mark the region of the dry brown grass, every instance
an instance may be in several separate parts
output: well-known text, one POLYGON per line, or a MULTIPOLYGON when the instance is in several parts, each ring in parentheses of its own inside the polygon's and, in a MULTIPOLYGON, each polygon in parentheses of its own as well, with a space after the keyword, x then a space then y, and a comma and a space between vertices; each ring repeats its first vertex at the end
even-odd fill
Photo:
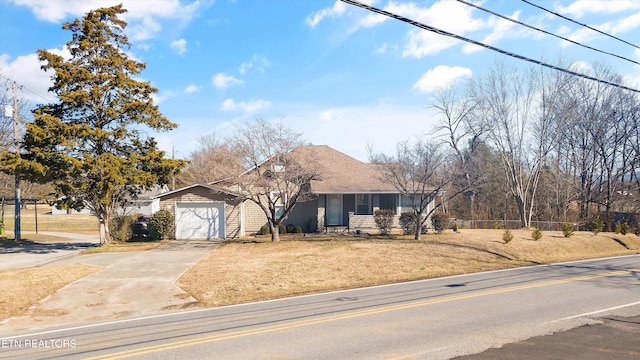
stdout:
POLYGON ((93 273, 102 268, 81 264, 67 265, 47 266, 34 268, 5 270, 0 271, 0 284, 2 284, 2 291, 0 291, 0 321, 23 313, 30 307, 70 283, 93 273))
POLYGON ((228 243, 218 248, 183 275, 177 284, 205 305, 216 306, 270 299, 303 294, 397 282, 439 277, 451 275, 545 263, 628 254, 640 253, 640 238, 634 235, 602 234, 594 235, 588 232, 577 232, 570 238, 564 238, 561 232, 544 232, 541 240, 533 241, 529 230, 513 230, 514 239, 508 244, 502 242, 503 230, 461 230, 460 233, 446 232, 439 235, 426 235, 420 242, 405 238, 397 239, 369 239, 340 237, 302 238, 284 237, 285 241, 272 243, 265 239, 254 241, 228 243))
POLYGON ((81 254, 87 254, 107 252, 123 252, 144 251, 156 248, 161 245, 166 243, 166 241, 156 241, 154 242, 117 242, 96 247, 89 248, 82 251, 81 250, 81 254))
MULTIPOLYGON (((98 221, 96 217, 92 215, 77 214, 67 215, 52 215, 50 206, 43 204, 37 204, 37 219, 38 231, 46 231, 69 232, 85 234, 94 234, 98 233, 99 227, 98 221)), ((21 230, 24 232, 35 232, 36 228, 36 209, 33 204, 28 204, 26 209, 21 210, 20 216, 21 218, 21 230)), ((14 230, 14 209, 13 205, 5 205, 4 214, 4 222, 6 230, 14 230)))

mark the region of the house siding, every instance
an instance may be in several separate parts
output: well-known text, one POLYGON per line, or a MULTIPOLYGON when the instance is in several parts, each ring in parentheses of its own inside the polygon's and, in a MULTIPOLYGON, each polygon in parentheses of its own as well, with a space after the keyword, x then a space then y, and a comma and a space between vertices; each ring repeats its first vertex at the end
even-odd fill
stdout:
POLYGON ((258 232, 263 225, 267 224, 267 220, 266 216, 263 211, 257 204, 252 201, 247 200, 244 204, 245 224, 245 235, 254 234, 258 232))
POLYGON ((285 225, 291 224, 295 226, 300 226, 303 230, 303 231, 308 233, 317 231, 318 227, 318 221, 319 197, 314 195, 312 199, 304 202, 300 202, 296 204, 288 216, 284 221, 285 225))

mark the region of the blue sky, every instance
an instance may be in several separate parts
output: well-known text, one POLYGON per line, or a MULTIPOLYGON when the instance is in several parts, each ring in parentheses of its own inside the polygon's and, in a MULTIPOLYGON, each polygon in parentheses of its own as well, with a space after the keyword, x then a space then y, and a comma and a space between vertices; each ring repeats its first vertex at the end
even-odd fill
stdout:
MULTIPOLYGON (((232 134, 236 126, 258 118, 278 121, 302 133, 305 140, 315 144, 326 144, 361 160, 367 160, 367 145, 378 151, 391 152, 398 141, 430 132, 439 118, 428 107, 430 98, 439 87, 481 75, 496 61, 502 59, 526 66, 523 62, 464 42, 437 35, 338 1, 321 0, 0 0, 0 73, 23 86, 20 96, 36 104, 55 100, 47 90, 50 76, 40 70, 36 55, 37 48, 62 53, 72 33, 61 29, 61 24, 83 16, 89 10, 121 3, 129 10, 125 17, 131 48, 128 54, 148 66, 139 79, 151 82, 159 91, 155 99, 161 112, 180 127, 170 132, 155 135, 162 149, 185 159, 196 149, 198 136, 214 132, 221 138, 232 134)), ((363 1, 375 6, 451 32, 535 59, 563 59, 588 66, 596 61, 608 63, 633 87, 640 88, 640 66, 629 62, 579 47, 496 17, 453 0, 402 1, 363 1)), ((537 4, 636 44, 640 43, 640 0, 530 0, 537 4)), ((519 0, 470 1, 493 11, 599 49, 611 52, 640 62, 640 50, 546 13, 519 0)))

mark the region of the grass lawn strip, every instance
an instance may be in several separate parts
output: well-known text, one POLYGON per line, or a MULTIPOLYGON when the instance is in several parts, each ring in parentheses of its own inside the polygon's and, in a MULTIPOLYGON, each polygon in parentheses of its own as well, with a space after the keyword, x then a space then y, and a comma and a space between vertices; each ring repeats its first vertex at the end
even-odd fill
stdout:
POLYGON ((273 243, 266 239, 249 242, 229 242, 215 250, 185 273, 178 281, 178 285, 204 305, 219 306, 320 292, 431 278, 483 271, 547 263, 640 253, 640 236, 607 233, 593 234, 589 232, 576 232, 572 237, 566 238, 559 232, 543 232, 543 239, 536 241, 532 240, 531 231, 513 229, 514 239, 506 245, 502 240, 503 230, 461 230, 458 234, 450 231, 440 234, 427 234, 420 242, 404 237, 400 239, 370 239, 339 237, 301 238, 283 236, 284 241, 273 243))
POLYGON ((102 269, 99 267, 81 264, 72 264, 70 265, 63 265, 47 266, 23 269, 13 269, 0 271, 0 284, 2 284, 2 291, 0 291, 0 321, 23 314, 27 309, 68 284, 102 269))

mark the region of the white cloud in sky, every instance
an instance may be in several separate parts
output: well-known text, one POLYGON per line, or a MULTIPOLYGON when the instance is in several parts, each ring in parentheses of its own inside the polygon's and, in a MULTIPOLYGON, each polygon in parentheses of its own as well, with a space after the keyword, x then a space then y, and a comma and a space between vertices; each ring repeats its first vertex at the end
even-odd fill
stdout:
MULTIPOLYGON (((442 0, 435 3, 429 8, 420 7, 413 3, 391 3, 384 9, 393 13, 408 17, 414 20, 434 27, 446 31, 461 35, 484 28, 488 25, 483 20, 474 18, 472 8, 463 4, 450 1, 442 0)), ((438 53, 459 43, 457 40, 420 29, 410 29, 407 34, 407 40, 403 52, 403 56, 420 58, 432 54, 438 53)))
POLYGON ((342 111, 341 109, 330 109, 322 111, 318 114, 318 119, 324 122, 329 122, 334 120, 340 118, 342 111))
POLYGON ((89 10, 121 4, 129 11, 121 16, 129 25, 126 30, 132 41, 143 41, 152 38, 163 29, 160 20, 171 19, 182 21, 189 21, 201 5, 200 1, 196 0, 189 3, 181 4, 180 0, 172 0, 154 1, 151 7, 148 1, 128 0, 8 0, 16 5, 28 7, 37 19, 56 23, 74 18, 82 18, 89 10))
POLYGON ((257 55, 253 55, 252 59, 244 62, 240 65, 238 70, 240 74, 245 74, 251 69, 257 69, 260 73, 264 73, 271 65, 271 63, 266 56, 255 54, 257 55))
POLYGON ((461 78, 470 77, 472 76, 472 70, 466 67, 454 66, 452 67, 444 65, 440 65, 423 74, 421 78, 414 84, 412 88, 424 93, 429 93, 449 85, 461 78))
POLYGON ((243 81, 232 76, 223 73, 219 73, 213 76, 212 82, 215 87, 219 89, 225 89, 231 86, 243 84, 243 81))
MULTIPOLYGON (((479 42, 490 45, 495 45, 500 40, 504 38, 515 36, 514 29, 516 23, 502 18, 491 18, 489 21, 488 26, 492 28, 492 32, 479 42)), ((467 54, 482 50, 485 48, 468 43, 463 46, 462 52, 467 54)), ((509 17, 517 21, 521 12, 517 11, 509 17)))
POLYGON ((184 93, 193 93, 198 91, 202 88, 201 87, 194 84, 191 84, 184 88, 184 93))
POLYGON ((329 17, 339 16, 344 13, 346 8, 346 4, 340 1, 336 1, 333 6, 318 11, 310 15, 306 19, 306 24, 312 28, 315 28, 324 18, 329 17))
POLYGON ((170 46, 180 55, 182 55, 186 53, 187 49, 187 42, 186 40, 181 38, 182 39, 175 40, 171 42, 170 46))
POLYGON ((636 0, 577 0, 567 6, 557 5, 556 4, 555 9, 562 14, 574 16, 579 18, 588 13, 613 13, 636 9, 640 9, 640 2, 636 0))
POLYGON ((224 101, 221 106, 221 110, 226 111, 241 111, 246 113, 250 113, 258 111, 268 107, 271 105, 271 102, 267 100, 258 100, 245 102, 243 101, 237 102, 233 99, 229 98, 224 101))
MULTIPOLYGON (((48 88, 52 86, 51 75, 50 71, 46 72, 40 69, 42 64, 39 60, 36 53, 20 56, 13 59, 5 54, 0 54, 0 71, 3 75, 9 76, 11 80, 15 81, 24 87, 26 91, 21 91, 20 96, 36 104, 41 103, 52 102, 56 100, 56 96, 52 93, 48 92, 48 88)), ((61 56, 66 59, 70 58, 70 52, 66 49, 48 49, 47 51, 61 56)))
MULTIPOLYGON (((594 28, 610 34, 615 35, 631 31, 637 28, 640 28, 640 12, 637 13, 625 18, 607 22, 602 24, 592 25, 594 28)), ((573 32, 565 28, 561 28, 566 37, 574 41, 583 43, 598 38, 604 38, 609 39, 604 36, 594 31, 584 27, 581 27, 573 32)), ((562 43, 563 48, 571 45, 570 43, 566 41, 562 43)))

